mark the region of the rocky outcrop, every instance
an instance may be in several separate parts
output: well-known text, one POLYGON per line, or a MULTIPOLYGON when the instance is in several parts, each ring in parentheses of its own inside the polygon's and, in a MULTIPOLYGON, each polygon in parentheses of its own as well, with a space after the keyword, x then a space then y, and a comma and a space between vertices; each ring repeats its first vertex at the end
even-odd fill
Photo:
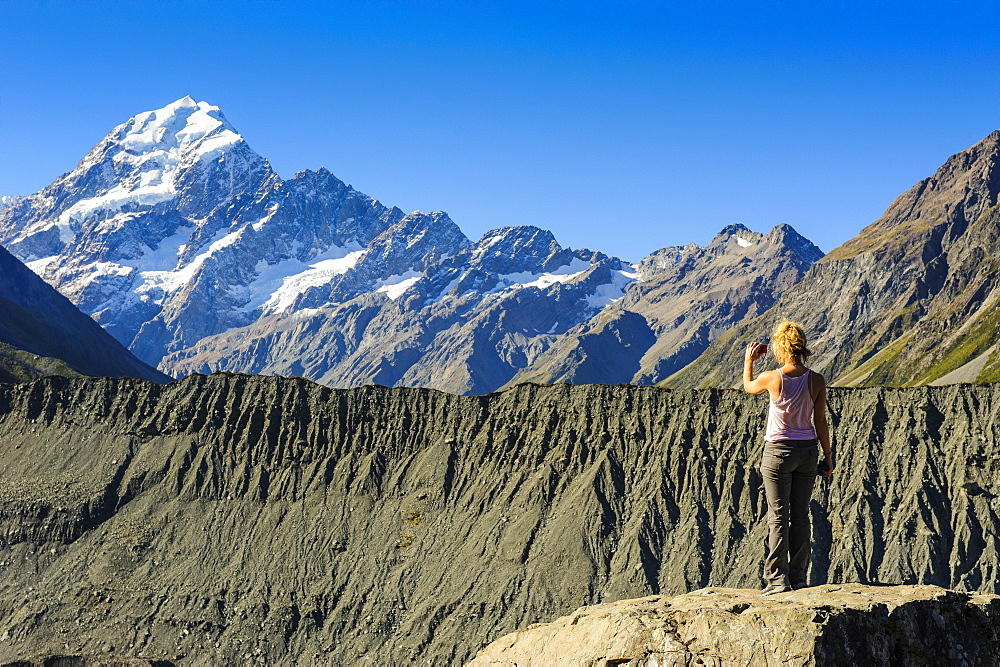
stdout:
POLYGON ((810 362, 834 383, 848 386, 915 385, 942 382, 994 382, 1000 380, 1000 348, 997 344, 1000 305, 1000 129, 972 147, 949 158, 932 177, 924 179, 894 201, 879 220, 814 264, 798 284, 784 292, 767 312, 722 335, 695 362, 667 379, 664 385, 676 387, 731 386, 739 382, 743 351, 748 340, 767 340, 776 321, 786 317, 803 323, 816 356, 810 362))
MULTIPOLYGON (((656 594, 674 595, 709 586, 758 587, 765 533, 759 460, 765 401, 730 390, 682 391, 630 386, 520 386, 496 395, 464 397, 422 389, 329 389, 304 380, 216 374, 161 385, 129 380, 56 378, 0 388, 0 661, 39 655, 116 655, 219 664, 295 661, 300 664, 455 662, 467 659, 499 635, 590 605, 656 594)), ((839 470, 830 483, 817 485, 811 507, 815 539, 810 583, 932 584, 956 590, 1000 593, 1000 388, 992 385, 910 389, 846 389, 831 392, 830 407, 839 470)))
POLYGON ((676 597, 654 596, 580 608, 566 617, 520 630, 495 640, 469 663, 470 667, 552 665, 709 666, 742 665, 753 666, 778 665, 1000 665, 1000 595, 952 592, 933 586, 903 586, 877 587, 855 584, 825 585, 762 598, 758 591, 721 588, 706 588, 676 597))

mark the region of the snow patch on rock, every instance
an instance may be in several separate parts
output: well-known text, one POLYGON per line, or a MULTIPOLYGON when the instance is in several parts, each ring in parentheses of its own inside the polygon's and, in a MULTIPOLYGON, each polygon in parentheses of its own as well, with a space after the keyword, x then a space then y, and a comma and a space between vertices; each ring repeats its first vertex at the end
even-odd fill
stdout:
POLYGON ((612 279, 610 283, 601 284, 595 289, 594 293, 586 298, 587 305, 595 309, 601 309, 606 307, 623 297, 626 289, 628 285, 636 281, 638 276, 637 273, 623 270, 612 271, 612 279))
POLYGON ((391 276, 380 282, 378 287, 375 291, 379 293, 385 293, 390 300, 395 300, 400 297, 403 293, 417 282, 424 274, 411 270, 403 274, 391 276))
POLYGON ((579 277, 591 268, 592 264, 578 258, 573 258, 570 263, 562 266, 550 272, 538 273, 528 271, 504 274, 499 275, 500 285, 491 292, 497 292, 512 288, 525 288, 532 287, 540 289, 544 289, 558 283, 564 283, 569 282, 579 277))
POLYGON ((271 265, 261 259, 255 268, 259 276, 247 286, 248 302, 239 310, 247 312, 262 308, 264 314, 280 313, 290 309, 298 296, 311 288, 328 284, 336 277, 344 274, 356 265, 366 251, 359 244, 353 242, 344 247, 334 246, 311 259, 304 262, 294 258, 281 261, 271 265))

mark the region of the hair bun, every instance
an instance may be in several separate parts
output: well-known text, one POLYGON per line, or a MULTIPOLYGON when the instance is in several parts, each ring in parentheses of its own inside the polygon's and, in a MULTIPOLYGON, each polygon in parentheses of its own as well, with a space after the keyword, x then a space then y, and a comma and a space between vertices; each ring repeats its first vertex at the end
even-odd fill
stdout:
POLYGON ((807 347, 806 337, 802 326, 797 323, 787 320, 783 320, 774 327, 772 338, 772 343, 775 349, 775 355, 778 360, 784 362, 789 362, 793 361, 800 362, 812 354, 807 347))

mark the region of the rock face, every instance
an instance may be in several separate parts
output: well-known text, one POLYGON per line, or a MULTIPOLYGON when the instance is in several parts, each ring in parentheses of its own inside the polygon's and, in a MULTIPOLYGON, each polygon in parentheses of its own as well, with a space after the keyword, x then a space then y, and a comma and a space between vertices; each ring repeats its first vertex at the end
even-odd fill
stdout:
MULTIPOLYGON (((329 389, 304 380, 216 374, 160 385, 131 380, 55 378, 0 388, 0 661, 52 654, 119 655, 193 663, 295 662, 299 664, 460 662, 505 633, 591 605, 656 594, 676 595, 708 586, 759 587, 766 528, 759 470, 765 401, 730 390, 681 391, 631 386, 522 386, 490 396, 464 397, 423 389, 329 389)), ((839 469, 830 484, 818 484, 810 507, 815 534, 810 583, 931 584, 958 590, 1000 593, 1000 386, 963 386, 912 389, 844 389, 831 391, 830 410, 839 469)))
POLYGON ((1000 317, 1000 131, 996 131, 974 146, 949 158, 932 177, 923 180, 894 201, 879 220, 813 265, 802 281, 782 294, 768 312, 720 336, 698 360, 666 380, 667 387, 732 386, 740 378, 743 348, 748 340, 766 340, 777 320, 786 317, 803 322, 816 355, 811 364, 837 384, 859 386, 1000 381, 1000 349, 997 345, 1000 317))
POLYGON ((0 382, 22 381, 46 374, 108 376, 125 376, 167 383, 172 379, 141 362, 96 323, 0 246, 0 382))
POLYGON ((142 359, 173 375, 219 370, 304 376, 340 388, 370 383, 432 387, 462 394, 485 393, 502 387, 528 368, 527 376, 610 383, 633 379, 650 384, 697 355, 718 333, 766 309, 821 253, 784 225, 763 236, 740 227, 727 228, 709 247, 668 248, 653 254, 637 267, 599 252, 563 248, 548 231, 523 224, 496 229, 472 243, 445 213, 404 213, 362 194, 321 168, 282 181, 214 106, 185 97, 161 109, 141 113, 114 129, 72 170, 35 195, 0 200, 0 242, 142 359), (629 308, 608 309, 645 281, 649 285, 629 298, 629 308), (604 367, 592 361, 609 355, 623 358, 604 367), (622 325, 610 336, 603 323, 610 319, 622 325), (538 357, 560 342, 549 358, 538 357))
POLYGON ((469 667, 552 665, 708 666, 825 665, 1000 665, 1000 595, 952 592, 933 586, 875 587, 855 584, 821 586, 763 598, 758 591, 721 588, 707 588, 676 597, 653 596, 581 608, 553 622, 536 625, 499 638, 478 654, 469 667))

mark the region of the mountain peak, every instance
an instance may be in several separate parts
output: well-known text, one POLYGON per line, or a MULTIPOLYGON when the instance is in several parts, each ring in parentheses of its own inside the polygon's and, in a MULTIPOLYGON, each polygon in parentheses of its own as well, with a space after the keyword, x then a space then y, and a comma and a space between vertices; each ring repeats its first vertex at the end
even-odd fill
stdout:
POLYGON ((750 232, 753 231, 741 223, 733 223, 723 228, 717 235, 716 238, 722 237, 727 238, 733 235, 737 235, 741 232, 750 232))
POLYGON ((235 196, 275 176, 267 161, 254 152, 216 106, 185 96, 161 108, 139 113, 116 127, 86 154, 74 170, 58 178, 37 197, 24 198, 27 207, 19 216, 23 222, 15 234, 9 229, 0 234, 8 248, 24 260, 56 256, 83 231, 90 234, 103 225, 112 230, 125 230, 119 236, 135 246, 156 247, 164 236, 174 233, 178 219, 160 226, 134 221, 137 215, 160 215, 164 209, 177 206, 182 218, 201 219, 235 196))
POLYGON ((512 226, 502 227, 487 231, 483 235, 478 243, 482 248, 488 248, 500 244, 510 245, 518 251, 528 247, 549 250, 558 245, 553 234, 549 231, 530 225, 512 226))
POLYGON ((709 244, 709 248, 732 242, 736 243, 742 248, 746 248, 752 246, 762 236, 758 233, 754 232, 744 225, 740 223, 733 223, 723 228, 712 240, 709 244))
POLYGON ((763 239, 794 252, 811 263, 818 261, 823 257, 824 252, 807 238, 803 236, 793 227, 786 223, 781 223, 770 230, 764 235, 763 239))
POLYGON ((474 244, 474 254, 478 257, 493 256, 527 258, 533 258, 528 261, 543 261, 549 256, 562 250, 551 232, 534 226, 524 225, 497 228, 484 233, 480 240, 474 244))
POLYGON ((146 113, 163 114, 170 115, 175 113, 180 110, 187 109, 196 110, 200 104, 208 106, 206 102, 199 103, 189 95, 183 97, 163 107, 146 113))
POLYGON ((893 201, 880 218, 863 229, 858 235, 832 251, 824 258, 824 262, 852 258, 862 253, 891 252, 900 257, 922 247, 923 240, 934 234, 936 229, 957 224, 961 229, 988 214, 1000 201, 1000 130, 996 130, 972 146, 951 156, 930 176, 920 181, 893 201))
POLYGON ((128 152, 134 153, 163 150, 192 148, 197 157, 214 156, 225 147, 240 142, 242 138, 232 125, 225 119, 219 107, 203 102, 195 102, 189 95, 160 109, 140 113, 121 126, 113 139, 128 152))

